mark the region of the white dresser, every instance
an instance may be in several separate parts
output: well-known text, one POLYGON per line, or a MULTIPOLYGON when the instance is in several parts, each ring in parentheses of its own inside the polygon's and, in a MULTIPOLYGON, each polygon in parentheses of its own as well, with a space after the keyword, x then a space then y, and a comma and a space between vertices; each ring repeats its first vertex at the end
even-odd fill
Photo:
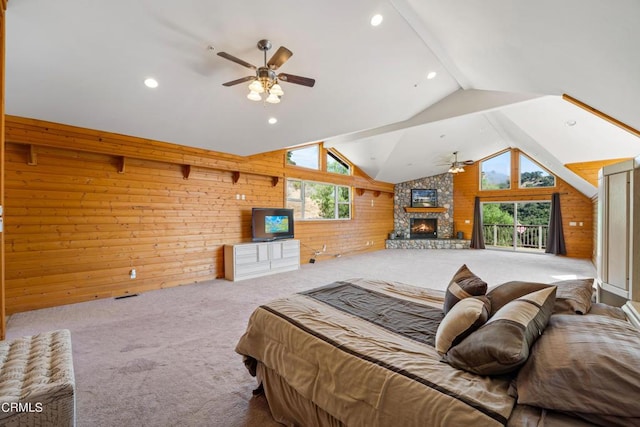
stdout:
POLYGON ((300 240, 290 239, 292 240, 278 240, 270 242, 253 242, 228 245, 224 245, 224 256, 225 278, 229 280, 236 281, 282 272, 295 270, 300 268, 300 240))

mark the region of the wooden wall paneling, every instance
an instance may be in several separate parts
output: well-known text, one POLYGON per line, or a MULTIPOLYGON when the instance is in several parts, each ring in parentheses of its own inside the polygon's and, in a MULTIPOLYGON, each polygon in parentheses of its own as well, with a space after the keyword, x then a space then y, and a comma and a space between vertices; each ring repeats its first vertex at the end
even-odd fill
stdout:
POLYGON ((284 177, 349 186, 352 188, 352 219, 343 221, 323 220, 300 221, 296 222, 296 238, 301 240, 301 263, 308 263, 311 259, 318 260, 360 252, 384 249, 388 233, 393 230, 393 203, 394 185, 373 180, 357 167, 352 167, 352 175, 343 175, 284 164, 284 159, 286 155, 286 150, 281 150, 276 154, 283 160, 284 168, 284 177), (317 256, 313 254, 321 250, 326 244, 326 251, 317 256), (382 197, 383 192, 391 197, 382 197))
MULTIPOLYGON (((223 244, 250 239, 251 208, 256 206, 279 207, 284 205, 285 176, 291 172, 284 167, 284 150, 244 158, 210 152, 205 153, 205 161, 184 162, 186 157, 179 154, 183 147, 151 141, 148 147, 141 147, 147 140, 13 117, 7 134, 20 141, 7 144, 7 190, 10 215, 7 219, 7 307, 9 313, 107 297, 111 297, 224 277, 223 244), (37 149, 37 165, 28 165, 33 146, 37 149), (128 278, 132 267, 137 271, 137 279, 128 278), (72 148, 79 143, 85 144, 81 150, 72 148), (120 147, 132 144, 134 149, 120 147)), ((392 184, 376 182, 356 171, 356 176, 346 177, 322 172, 306 176, 317 180, 347 185, 361 184, 372 191, 353 198, 353 219, 349 221, 302 221, 296 224, 296 237, 309 246, 327 244, 327 252, 344 255, 363 250, 383 249, 387 234, 393 227, 393 197, 375 197, 376 192, 394 193, 392 184)), ((200 152, 186 149, 187 154, 195 156, 200 152)), ((309 260, 302 246, 303 262, 309 260)))
MULTIPOLYGON (((473 224, 473 210, 475 197, 479 196, 482 202, 521 201, 550 200, 553 192, 561 192, 561 209, 563 217, 563 226, 567 249, 567 256, 579 258, 591 258, 593 251, 593 212, 591 200, 556 176, 556 188, 518 189, 518 176, 517 161, 512 161, 512 190, 479 191, 479 183, 479 161, 470 166, 465 166, 465 172, 454 175, 454 225, 455 231, 463 231, 466 236, 471 236, 473 224), (570 226, 574 221, 577 226, 570 226)), ((512 150, 512 160, 517 156, 518 150, 512 150)))
POLYGON ((7 304, 13 312, 125 294, 207 280, 223 276, 222 244, 250 238, 250 208, 255 205, 280 206, 283 200, 282 183, 274 187, 270 176, 244 174, 237 184, 233 185, 231 172, 208 169, 193 168, 188 180, 183 179, 183 165, 128 158, 125 173, 119 173, 120 157, 48 147, 39 147, 38 166, 28 166, 25 160, 29 154, 29 146, 8 143, 8 174, 11 214, 7 224, 10 265, 7 304), (138 277, 133 280, 129 278, 130 268, 136 268, 138 277), (236 194, 245 196, 244 200, 236 200, 236 194))
POLYGON ((573 163, 569 164, 564 164, 567 168, 597 188, 598 186, 598 175, 600 170, 604 166, 621 162, 630 159, 628 158, 620 158, 618 159, 613 159, 597 161, 573 163))
POLYGON ((6 116, 6 140, 9 142, 70 149, 70 150, 91 152, 178 164, 205 167, 218 170, 237 171, 261 175, 266 175, 273 172, 273 167, 265 168, 264 163, 247 161, 245 157, 151 140, 72 126, 13 116, 6 116))
POLYGON ((592 247, 593 245, 592 252, 592 256, 591 258, 594 265, 598 266, 598 259, 597 261, 598 253, 598 228, 599 214, 598 197, 597 195, 592 198, 592 211, 593 219, 592 230, 593 234, 592 247))
POLYGON ((388 233, 393 230, 393 198, 387 197, 375 197, 372 192, 367 192, 360 196, 352 194, 353 204, 352 219, 343 221, 296 221, 296 238, 301 240, 301 263, 307 263, 313 258, 319 261, 350 254, 384 249, 388 233), (325 244, 327 251, 314 258, 314 251, 320 251, 325 244))

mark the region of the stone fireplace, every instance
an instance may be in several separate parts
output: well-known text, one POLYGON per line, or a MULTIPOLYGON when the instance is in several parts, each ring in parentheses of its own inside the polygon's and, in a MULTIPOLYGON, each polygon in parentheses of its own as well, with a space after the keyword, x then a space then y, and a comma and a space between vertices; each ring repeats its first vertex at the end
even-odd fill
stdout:
POLYGON ((462 249, 469 248, 471 241, 454 238, 453 209, 453 178, 451 174, 446 173, 440 175, 428 177, 396 184, 394 199, 394 230, 390 234, 394 236, 386 241, 385 248, 390 249, 462 249), (412 209, 411 194, 412 189, 437 189, 437 204, 436 209, 412 209))
POLYGON ((396 184, 395 189, 394 212, 394 229, 395 233, 403 238, 413 240, 425 239, 428 237, 411 237, 411 219, 436 219, 436 236, 428 238, 444 239, 453 238, 454 233, 453 226, 453 179, 451 174, 446 173, 439 175, 396 184), (437 195, 438 207, 444 211, 434 212, 425 211, 423 212, 408 212, 406 208, 412 206, 411 197, 411 189, 437 189, 437 195))
POLYGON ((437 218, 410 218, 410 239, 433 239, 437 238, 438 222, 437 218))

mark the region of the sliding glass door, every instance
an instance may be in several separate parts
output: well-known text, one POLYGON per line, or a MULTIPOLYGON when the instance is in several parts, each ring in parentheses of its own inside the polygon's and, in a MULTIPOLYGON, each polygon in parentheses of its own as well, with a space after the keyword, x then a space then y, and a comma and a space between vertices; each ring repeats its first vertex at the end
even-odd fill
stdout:
POLYGON ((545 252, 547 235, 550 213, 550 202, 539 202, 482 202, 482 218, 485 243, 487 247, 536 252, 545 252))

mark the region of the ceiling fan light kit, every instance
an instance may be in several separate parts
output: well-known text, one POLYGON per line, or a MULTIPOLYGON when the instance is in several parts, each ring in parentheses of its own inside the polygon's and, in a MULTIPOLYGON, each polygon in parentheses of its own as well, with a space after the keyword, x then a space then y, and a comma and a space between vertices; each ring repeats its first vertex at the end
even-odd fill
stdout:
POLYGON ((459 162, 457 156, 458 152, 457 151, 453 153, 454 158, 448 171, 448 173, 455 174, 465 172, 464 165, 472 165, 474 162, 470 160, 459 162))
POLYGON ((283 46, 278 49, 271 58, 267 62, 267 51, 271 49, 272 45, 269 40, 263 39, 258 42, 256 47, 264 53, 264 66, 258 67, 224 52, 219 52, 218 55, 226 59, 241 65, 255 70, 255 76, 250 76, 228 82, 222 84, 225 86, 230 86, 249 81, 251 82, 248 87, 249 91, 247 98, 253 101, 260 101, 263 99, 261 94, 266 94, 265 102, 273 104, 279 103, 284 92, 278 81, 288 82, 305 86, 313 87, 315 83, 314 79, 282 73, 278 74, 275 71, 287 61, 293 54, 290 50, 283 46))

